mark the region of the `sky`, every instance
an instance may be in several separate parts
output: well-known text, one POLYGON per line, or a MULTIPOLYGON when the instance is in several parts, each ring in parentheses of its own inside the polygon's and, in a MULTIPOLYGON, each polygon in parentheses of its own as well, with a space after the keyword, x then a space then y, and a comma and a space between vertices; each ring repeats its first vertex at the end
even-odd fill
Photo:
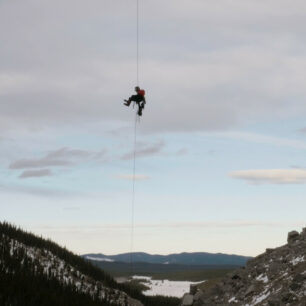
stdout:
POLYGON ((205 0, 139 0, 139 84, 147 92, 147 103, 143 116, 137 124, 135 203, 134 208, 134 238, 131 246, 133 152, 135 109, 123 106, 123 100, 132 94, 136 81, 136 0, 60 0, 0 0, 0 204, 1 218, 46 238, 50 238, 78 254, 91 253, 118 254, 133 250, 159 254, 186 252, 219 252, 255 256, 272 247, 286 244, 287 232, 302 229, 306 222, 306 163, 305 159, 306 145, 306 41, 305 1, 296 0, 292 3, 285 0, 205 0))

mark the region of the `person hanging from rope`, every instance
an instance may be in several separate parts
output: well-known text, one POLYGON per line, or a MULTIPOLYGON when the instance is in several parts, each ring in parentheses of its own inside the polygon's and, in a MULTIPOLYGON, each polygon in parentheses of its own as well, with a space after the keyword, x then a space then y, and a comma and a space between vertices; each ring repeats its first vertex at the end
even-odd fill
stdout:
POLYGON ((123 100, 125 101, 124 105, 129 106, 130 106, 131 102, 135 102, 138 106, 138 110, 137 114, 140 116, 142 116, 142 112, 146 103, 145 94, 145 90, 139 88, 141 87, 137 86, 135 88, 136 95, 132 95, 128 100, 123 100))

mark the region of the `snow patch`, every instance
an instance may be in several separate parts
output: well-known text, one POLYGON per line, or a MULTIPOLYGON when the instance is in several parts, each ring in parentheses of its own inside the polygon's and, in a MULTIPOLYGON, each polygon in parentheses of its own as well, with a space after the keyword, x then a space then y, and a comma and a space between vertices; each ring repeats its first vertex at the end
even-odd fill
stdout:
POLYGON ((236 300, 236 297, 233 297, 227 301, 230 303, 238 303, 238 300, 236 300))
POLYGON ((89 256, 84 257, 89 260, 99 261, 104 262, 114 262, 114 261, 113 259, 105 258, 97 257, 89 256))
POLYGON ((181 281, 159 280, 153 280, 152 277, 140 276, 133 276, 133 279, 137 279, 139 280, 143 279, 146 281, 144 284, 151 289, 148 290, 143 292, 144 295, 151 296, 159 295, 166 296, 170 296, 175 297, 182 298, 184 294, 189 292, 191 283, 192 284, 198 284, 204 282, 204 281, 199 282, 181 281))
POLYGON ((264 291, 262 294, 256 297, 257 296, 255 296, 251 305, 249 306, 254 306, 260 303, 266 299, 270 294, 270 292, 265 293, 264 291))
POLYGON ((297 257, 290 261, 290 263, 294 265, 294 266, 297 265, 297 264, 305 261, 304 256, 301 256, 297 257))
POLYGON ((261 274, 255 279, 258 281, 262 281, 264 283, 268 283, 268 279, 267 275, 261 274))

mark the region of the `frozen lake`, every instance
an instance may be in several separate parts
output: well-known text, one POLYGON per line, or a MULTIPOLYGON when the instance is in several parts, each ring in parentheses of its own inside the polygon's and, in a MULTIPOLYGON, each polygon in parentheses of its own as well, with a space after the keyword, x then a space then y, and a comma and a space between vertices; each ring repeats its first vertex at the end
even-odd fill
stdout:
POLYGON ((133 276, 133 279, 141 279, 146 280, 142 283, 151 289, 147 290, 142 293, 149 296, 160 295, 165 296, 169 296, 181 298, 184 294, 189 292, 191 283, 192 284, 198 284, 204 282, 204 281, 199 282, 181 281, 158 280, 152 280, 152 277, 140 276, 133 276))

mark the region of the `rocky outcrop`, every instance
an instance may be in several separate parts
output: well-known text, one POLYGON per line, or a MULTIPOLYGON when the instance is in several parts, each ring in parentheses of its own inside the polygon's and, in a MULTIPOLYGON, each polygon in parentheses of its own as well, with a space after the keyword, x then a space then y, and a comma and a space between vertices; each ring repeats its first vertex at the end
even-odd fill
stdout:
POLYGON ((217 284, 210 288, 195 292, 194 288, 191 290, 193 294, 190 293, 187 298, 183 300, 181 305, 206 306, 228 306, 256 306, 306 306, 306 228, 300 233, 295 231, 288 233, 288 244, 275 249, 267 249, 265 253, 249 261, 245 267, 233 272, 217 284), (190 303, 191 297, 193 301, 190 303), (183 304, 186 302, 190 304, 183 304))

